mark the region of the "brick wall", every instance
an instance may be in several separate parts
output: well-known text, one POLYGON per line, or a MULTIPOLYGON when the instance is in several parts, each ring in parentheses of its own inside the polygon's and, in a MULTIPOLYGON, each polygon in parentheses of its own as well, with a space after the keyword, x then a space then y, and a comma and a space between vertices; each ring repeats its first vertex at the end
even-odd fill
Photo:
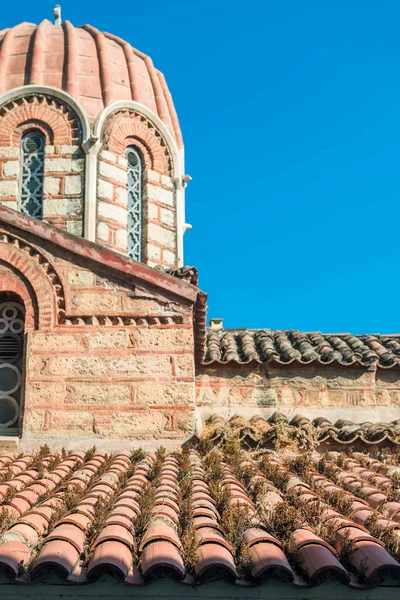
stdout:
POLYGON ((400 376, 397 370, 371 369, 353 367, 315 366, 296 367, 290 366, 275 367, 262 365, 247 367, 246 365, 213 367, 198 367, 196 377, 196 402, 200 423, 204 421, 210 414, 218 413, 228 417, 238 414, 248 417, 257 414, 269 416, 277 410, 283 410, 291 417, 298 413, 315 417, 323 415, 333 419, 341 417, 360 422, 364 420, 383 421, 397 419, 400 405, 400 376))
POLYGON ((80 147, 81 141, 79 124, 75 115, 58 101, 38 96, 29 96, 28 98, 12 102, 0 110, 0 202, 14 210, 18 209, 21 137, 28 131, 40 130, 46 137, 43 212, 43 219, 52 224, 71 233, 79 235, 83 234, 84 181, 85 157, 80 147))
POLYGON ((193 305, 135 281, 127 284, 124 275, 111 277, 104 266, 88 268, 88 261, 72 259, 61 247, 56 253, 51 242, 43 242, 43 246, 29 234, 23 239, 0 226, 0 255, 2 259, 2 287, 18 294, 27 306, 25 394, 22 435, 25 440, 53 438, 75 440, 103 438, 122 439, 184 439, 192 433, 194 421, 194 372, 193 305))
POLYGON ((143 197, 142 261, 152 266, 161 264, 167 267, 177 266, 177 245, 176 194, 171 169, 171 159, 168 153, 166 143, 150 121, 132 111, 123 110, 112 115, 105 124, 103 134, 103 147, 99 154, 97 193, 98 199, 97 242, 126 255, 127 250, 127 212, 128 208, 126 147, 131 146, 137 147, 142 157, 143 165, 143 197))

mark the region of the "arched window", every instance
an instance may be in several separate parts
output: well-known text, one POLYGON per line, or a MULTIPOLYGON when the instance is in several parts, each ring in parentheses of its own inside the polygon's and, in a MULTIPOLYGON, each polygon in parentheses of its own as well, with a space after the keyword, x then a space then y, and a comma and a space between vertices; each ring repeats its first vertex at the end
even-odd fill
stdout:
POLYGON ((22 383, 24 340, 25 310, 18 297, 6 294, 0 294, 0 434, 18 432, 19 425, 22 383))
POLYGON ((142 164, 142 160, 138 151, 135 147, 131 146, 126 149, 126 157, 128 164, 128 252, 128 256, 140 262, 142 255, 142 164))
POLYGON ((40 219, 43 217, 43 195, 44 173, 45 141, 44 135, 38 131, 34 131, 26 134, 22 137, 21 146, 21 167, 19 199, 20 209, 24 214, 40 219))

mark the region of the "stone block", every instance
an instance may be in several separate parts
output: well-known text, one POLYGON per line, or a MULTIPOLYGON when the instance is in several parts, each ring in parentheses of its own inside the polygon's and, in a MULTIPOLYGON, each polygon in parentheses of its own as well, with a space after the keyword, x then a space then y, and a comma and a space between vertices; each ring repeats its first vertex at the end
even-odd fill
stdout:
POLYGON ((143 178, 145 183, 150 182, 159 184, 160 180, 160 175, 158 172, 148 169, 146 170, 145 170, 143 178))
POLYGON ((72 158, 45 158, 45 172, 69 173, 72 171, 72 158))
POLYGON ((72 158, 71 163, 72 168, 72 172, 83 172, 85 168, 85 158, 83 157, 80 158, 76 157, 77 158, 72 158))
POLYGON ((88 335, 89 346, 90 350, 101 349, 127 349, 130 344, 130 342, 127 330, 118 330, 106 329, 102 330, 96 331, 88 335))
POLYGON ((65 216, 69 215, 74 216, 81 216, 82 212, 82 198, 45 198, 43 202, 43 216, 46 217, 50 215, 65 216))
POLYGON ((128 244, 127 236, 127 232, 126 230, 119 229, 116 233, 116 244, 118 248, 125 252, 127 251, 127 242, 128 244))
POLYGON ((135 347, 139 349, 149 350, 153 350, 157 349, 162 350, 171 350, 172 353, 177 350, 192 350, 193 346, 193 334, 192 329, 186 328, 170 328, 166 329, 150 328, 139 328, 132 335, 135 342, 135 347))
POLYGON ((108 242, 109 240, 109 227, 107 223, 103 222, 99 222, 97 226, 97 235, 98 239, 104 241, 108 242))
POLYGON ((64 190, 66 195, 76 195, 81 194, 82 190, 82 180, 80 176, 78 175, 71 175, 65 177, 65 190, 64 190))
POLYGON ((73 155, 77 153, 81 153, 82 152, 79 147, 80 146, 74 145, 60 145, 59 150, 60 154, 62 155, 69 154, 73 155))
POLYGON ((176 233, 173 231, 164 228, 158 225, 153 223, 149 223, 147 227, 148 235, 149 240, 156 242, 161 245, 174 249, 176 245, 176 233))
POLYGON ((111 436, 117 438, 157 439, 161 433, 163 424, 163 415, 161 411, 151 410, 136 410, 131 412, 125 411, 118 411, 118 413, 112 415, 111 428, 111 436))
POLYGON ((18 160, 14 160, 12 161, 8 161, 3 163, 3 173, 5 177, 9 177, 18 176, 19 172, 19 162, 18 160))
POLYGON ((56 334, 55 332, 45 333, 34 331, 31 337, 31 350, 36 351, 53 352, 63 354, 61 353, 83 350, 84 348, 83 339, 81 334, 72 335, 70 334, 56 334))
POLYGON ((113 200, 114 196, 114 185, 111 183, 103 179, 99 179, 98 182, 98 196, 101 198, 110 199, 108 200, 113 200))
MULTIPOLYGON (((67 436, 76 435, 94 435, 93 426, 93 415, 90 411, 85 412, 81 410, 77 411, 71 411, 69 407, 68 410, 55 410, 51 412, 50 423, 52 432, 57 432, 62 435, 63 434, 67 436)), ((38 433, 42 433, 39 428, 38 433)))
POLYGON ((83 270, 72 269, 67 272, 67 276, 68 282, 72 285, 76 286, 89 287, 93 285, 95 281, 95 277, 94 273, 90 272, 91 271, 83 270))
POLYGON ((121 405, 128 406, 132 405, 132 395, 130 383, 107 384, 99 385, 95 383, 85 382, 74 383, 73 381, 68 383, 68 393, 65 402, 73 408, 74 404, 81 404, 100 407, 117 406, 121 405))
POLYGON ((143 215, 145 219, 153 220, 154 221, 158 221, 159 217, 159 207, 155 204, 151 202, 148 201, 144 203, 143 210, 143 215))
POLYGON ((180 378, 181 377, 194 377, 194 355, 177 355, 174 357, 175 361, 175 367, 176 377, 180 378))
POLYGON ((123 169, 113 165, 111 165, 102 161, 99 161, 99 172, 102 177, 124 184, 128 183, 127 182, 127 172, 123 169))
POLYGON ((126 225, 127 221, 127 210, 113 204, 100 201, 98 205, 98 212, 99 216, 103 217, 109 220, 115 221, 122 225, 126 225))
POLYGON ((79 220, 73 220, 67 221, 66 226, 66 231, 74 235, 82 236, 83 234, 83 224, 81 219, 77 219, 79 220))
POLYGON ((160 262, 161 260, 161 249, 158 247, 148 243, 147 248, 147 254, 148 260, 152 261, 156 264, 160 262))
POLYGON ((144 185, 144 198, 152 200, 166 205, 172 207, 175 205, 174 192, 167 190, 152 184, 148 183, 144 185))
POLYGON ((159 355, 155 354, 147 355, 138 355, 130 354, 125 357, 109 358, 108 373, 116 377, 128 376, 135 377, 141 377, 150 379, 160 377, 168 377, 172 375, 172 367, 169 355, 159 355))
POLYGON ((174 189, 174 186, 172 178, 166 175, 161 175, 161 183, 165 186, 171 188, 169 189, 174 189))
POLYGON ((20 150, 19 148, 9 147, 0 147, 0 158, 5 158, 18 157, 18 159, 20 154, 20 150))
POLYGON ((96 315, 107 315, 121 312, 121 299, 120 295, 111 289, 108 291, 100 292, 90 291, 86 292, 77 290, 73 297, 73 302, 75 306, 79 307, 79 314, 96 315))
POLYGON ((170 265, 175 265, 176 263, 176 254, 173 252, 164 249, 162 252, 162 261, 170 265))
POLYGON ((154 405, 163 406, 186 405, 195 405, 194 383, 184 383, 165 384, 163 383, 141 383, 137 385, 136 403, 139 405, 154 405))
POLYGON ((54 195, 59 195, 60 193, 61 179, 57 177, 50 177, 48 176, 44 178, 44 192, 45 194, 54 195))
POLYGON ((17 196, 17 181, 1 181, 0 179, 0 198, 3 197, 10 197, 17 196))
POLYGON ((175 213, 172 211, 167 209, 161 208, 160 211, 160 218, 162 223, 167 225, 170 226, 174 226, 175 224, 175 213))
POLYGON ((102 158, 107 161, 115 164, 117 161, 117 156, 113 153, 109 151, 105 150, 101 150, 99 154, 100 158, 102 158))
POLYGON ((116 201, 124 206, 128 206, 128 193, 126 187, 124 187, 116 186, 116 201))

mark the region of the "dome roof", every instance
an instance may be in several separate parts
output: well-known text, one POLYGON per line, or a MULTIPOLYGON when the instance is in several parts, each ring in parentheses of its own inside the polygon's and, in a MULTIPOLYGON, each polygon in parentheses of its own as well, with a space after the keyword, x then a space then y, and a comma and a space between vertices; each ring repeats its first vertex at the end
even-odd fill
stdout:
POLYGON ((33 84, 51 86, 66 91, 78 101, 85 110, 89 120, 94 121, 103 107, 117 100, 133 100, 141 103, 158 115, 175 138, 178 146, 182 147, 182 138, 174 105, 163 74, 154 67, 151 58, 131 47, 129 43, 109 33, 102 33, 90 25, 84 25, 76 28, 68 21, 55 25, 45 19, 37 26, 30 23, 22 23, 12 28, 0 31, 0 94, 27 84, 33 84))

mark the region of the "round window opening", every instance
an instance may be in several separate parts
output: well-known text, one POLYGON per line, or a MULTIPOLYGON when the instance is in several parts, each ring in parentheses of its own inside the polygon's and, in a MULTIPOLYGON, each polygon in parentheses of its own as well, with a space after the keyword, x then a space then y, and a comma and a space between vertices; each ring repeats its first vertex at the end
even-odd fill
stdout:
POLYGON ((128 153, 128 162, 131 167, 137 167, 139 164, 139 158, 137 152, 134 150, 129 150, 128 153))
POLYGON ((0 364, 0 398, 4 395, 8 395, 13 394, 20 388, 21 384, 21 374, 19 370, 14 365, 10 364, 0 364))
POLYGON ((39 152, 43 150, 44 146, 44 138, 42 134, 36 133, 30 133, 24 137, 22 142, 23 150, 30 153, 39 152))
POLYGON ((18 404, 15 399, 9 396, 4 396, 6 397, 0 398, 0 427, 10 427, 18 421, 20 412, 18 404))

